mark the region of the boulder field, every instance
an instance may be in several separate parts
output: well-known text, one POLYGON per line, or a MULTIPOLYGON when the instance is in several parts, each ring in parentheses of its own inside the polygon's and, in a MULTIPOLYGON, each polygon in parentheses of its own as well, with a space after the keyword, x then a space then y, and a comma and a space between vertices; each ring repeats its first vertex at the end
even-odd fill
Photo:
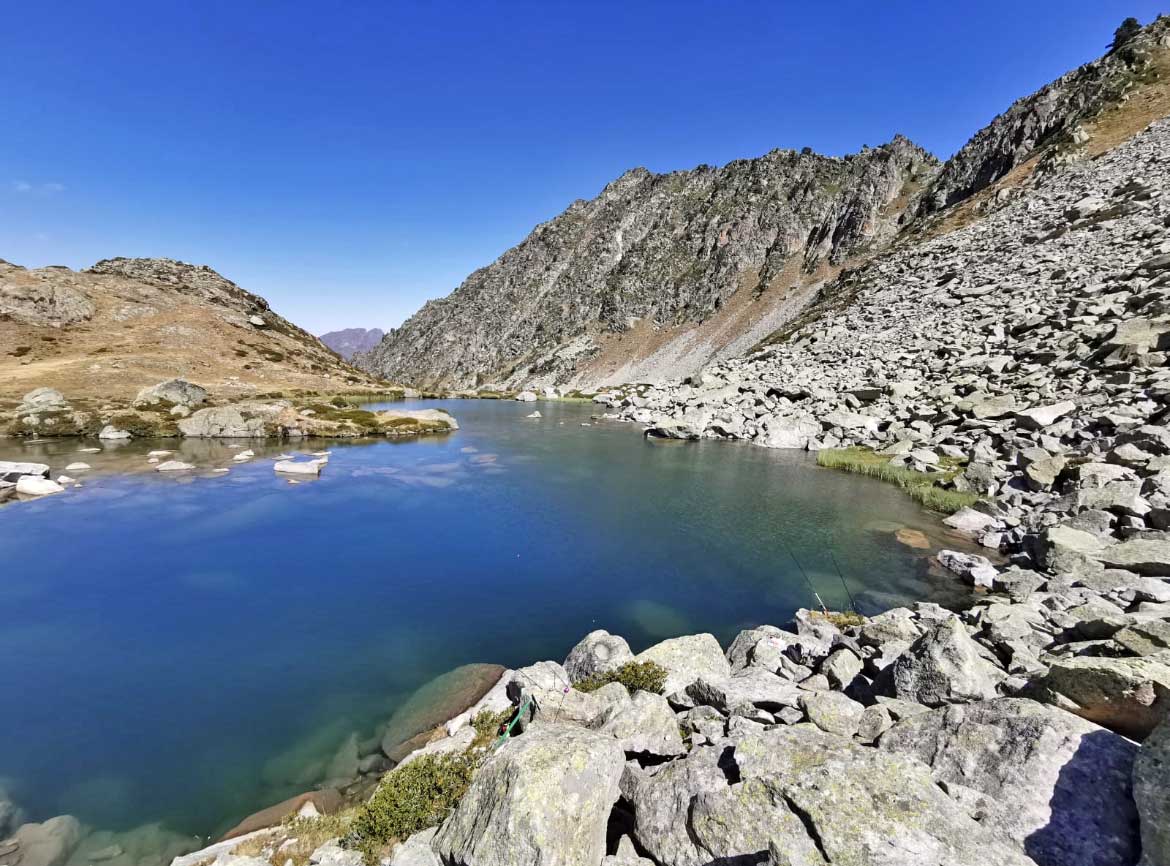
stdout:
MULTIPOLYGON (((996 588, 959 615, 927 602, 866 617, 801 610, 787 629, 766 625, 742 631, 725 650, 709 633, 672 638, 634 655, 625 639, 600 629, 587 635, 562 662, 544 661, 503 674, 478 702, 426 736, 398 767, 427 756, 478 755, 470 785, 442 820, 382 849, 382 866, 702 866, 712 864, 939 866, 1158 866, 1169 862, 1170 637, 1165 630, 1168 603, 1146 598, 1170 591, 1166 578, 1149 578, 1140 594, 1131 587, 1102 590, 1057 576, 1011 568, 997 573, 996 588), (516 720, 510 738, 477 744, 470 725, 482 710, 516 720), (626 688, 623 670, 653 663, 661 687, 626 688)), ((220 844, 174 861, 177 866, 212 860, 221 866, 275 864, 292 843, 288 824, 250 834, 248 847, 220 844)), ((360 866, 362 856, 344 832, 314 850, 309 863, 360 866)))

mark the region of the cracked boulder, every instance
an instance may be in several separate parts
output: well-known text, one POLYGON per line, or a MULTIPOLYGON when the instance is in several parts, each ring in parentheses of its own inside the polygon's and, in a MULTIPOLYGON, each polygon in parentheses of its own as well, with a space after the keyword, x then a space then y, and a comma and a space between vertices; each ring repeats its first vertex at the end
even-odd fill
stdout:
POLYGON ((435 836, 432 846, 443 863, 464 866, 538 866, 575 866, 600 862, 605 853, 606 829, 611 810, 617 799, 625 757, 617 740, 603 733, 563 724, 537 724, 493 753, 477 772, 465 795, 435 836))
POLYGON ((981 801, 981 822, 1009 837, 1040 866, 1128 866, 1136 860, 1139 849, 1135 808, 1131 796, 1131 775, 1137 747, 1127 739, 1062 710, 1020 698, 1001 698, 985 702, 944 707, 900 721, 881 737, 880 751, 911 756, 928 765, 935 780, 949 786, 960 785, 986 795, 981 801))
POLYGON ((895 697, 932 707, 950 703, 958 703, 989 699, 997 696, 996 685, 1005 675, 984 657, 984 650, 971 638, 958 617, 949 617, 916 640, 888 669, 895 697))
POLYGON ((857 745, 838 737, 799 728, 778 728, 749 735, 733 746, 723 743, 700 748, 651 776, 644 775, 624 790, 635 814, 635 840, 655 862, 680 866, 767 862, 769 851, 780 853, 788 866, 821 866, 840 863, 873 866, 1029 866, 1033 861, 972 818, 934 783, 927 768, 915 759, 857 745))

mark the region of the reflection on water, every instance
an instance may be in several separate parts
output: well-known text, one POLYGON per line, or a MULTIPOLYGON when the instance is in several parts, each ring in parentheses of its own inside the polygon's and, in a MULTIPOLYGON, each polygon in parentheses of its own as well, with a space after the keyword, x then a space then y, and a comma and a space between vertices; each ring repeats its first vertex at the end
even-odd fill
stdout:
POLYGON ((829 606, 848 606, 843 577, 862 608, 871 611, 923 597, 959 604, 966 590, 930 565, 932 551, 957 543, 899 491, 876 481, 817 469, 808 455, 727 443, 650 443, 629 425, 583 425, 591 406, 541 403, 542 420, 524 418, 531 406, 501 401, 453 401, 447 405, 462 425, 457 433, 424 439, 289 443, 197 441, 106 443, 0 441, 0 458, 50 462, 55 476, 77 460, 93 469, 74 473, 82 488, 0 508, 0 561, 9 565, 0 584, 0 696, 0 779, 33 820, 69 812, 94 825, 119 830, 160 821, 176 833, 205 835, 234 823, 249 812, 379 762, 383 744, 430 720, 455 689, 437 686, 408 702, 418 687, 464 664, 487 663, 516 666, 544 658, 561 659, 580 636, 597 627, 625 635, 636 650, 675 634, 709 630, 726 643, 741 627, 786 620, 813 597, 799 566, 829 606), (319 480, 294 484, 272 472, 273 457, 326 449, 333 453, 319 480), (198 468, 176 476, 154 471, 147 454, 160 449, 198 468))

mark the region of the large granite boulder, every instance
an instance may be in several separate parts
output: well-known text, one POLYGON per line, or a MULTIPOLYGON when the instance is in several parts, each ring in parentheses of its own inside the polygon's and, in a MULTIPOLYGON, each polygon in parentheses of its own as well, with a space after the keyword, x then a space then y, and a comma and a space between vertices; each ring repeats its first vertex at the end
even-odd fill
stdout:
POLYGON ((666 669, 668 674, 663 691, 667 696, 684 690, 699 678, 719 679, 730 675, 730 665, 714 635, 704 633, 665 640, 652 646, 636 656, 634 660, 640 662, 653 661, 666 669))
POLYGON ((134 406, 141 408, 163 404, 182 406, 189 408, 205 403, 209 393, 203 388, 180 378, 166 381, 140 390, 134 401, 134 406))
POLYGON ((432 846, 444 863, 465 866, 577 866, 599 863, 605 854, 607 821, 617 797, 625 757, 617 740, 608 734, 568 725, 537 723, 520 736, 505 743, 478 770, 466 794, 436 834, 432 846))
POLYGON ((563 666, 572 682, 576 682, 598 673, 613 670, 634 659, 634 657, 626 640, 605 630, 596 630, 585 636, 568 654, 563 666))
POLYGON ((1133 774, 1133 794, 1140 820, 1141 845, 1142 855, 1140 866, 1162 866, 1170 862, 1170 715, 1144 740, 1134 763, 1133 774))
POLYGON ((1170 709, 1170 667, 1151 658, 1137 657, 1061 657, 1053 660, 1046 675, 1037 684, 1042 696, 1066 710, 1138 741, 1148 736, 1170 709))
POLYGON ((183 436, 194 438, 255 438, 273 435, 277 432, 274 424, 279 412, 265 411, 259 406, 246 406, 228 405, 201 409, 178 421, 178 427, 183 436))
POLYGON ((997 696, 996 683, 1003 678, 1002 672, 984 658, 981 648, 968 634, 958 617, 949 617, 921 636, 891 665, 889 669, 895 696, 929 706, 989 699, 997 696))
POLYGON ((737 706, 748 704, 770 711, 778 710, 784 707, 794 707, 798 704, 801 692, 795 684, 760 667, 749 666, 729 676, 714 678, 701 677, 686 688, 686 694, 698 704, 710 706, 726 712, 737 706))
POLYGON ((630 699, 613 703, 605 709, 596 724, 599 731, 616 737, 626 753, 659 757, 670 757, 685 754, 686 750, 680 734, 678 720, 664 697, 640 689, 632 695, 630 699))
POLYGON ((881 751, 913 756, 929 766, 937 782, 968 787, 985 795, 982 823, 1015 841, 1040 866, 1130 866, 1138 856, 1137 817, 1131 796, 1131 775, 1137 747, 1127 739, 1062 710, 1026 699, 1001 698, 990 701, 943 707, 899 721, 880 740, 881 751))
POLYGON ((821 866, 838 863, 871 866, 1026 866, 1033 861, 971 817, 933 782, 927 768, 915 759, 856 745, 849 741, 800 726, 756 732, 735 743, 724 741, 694 749, 685 759, 673 762, 652 775, 629 769, 623 781, 623 795, 634 811, 634 839, 655 862, 680 866, 706 866, 713 863, 742 864, 765 862, 769 851, 782 853, 785 866, 821 866))

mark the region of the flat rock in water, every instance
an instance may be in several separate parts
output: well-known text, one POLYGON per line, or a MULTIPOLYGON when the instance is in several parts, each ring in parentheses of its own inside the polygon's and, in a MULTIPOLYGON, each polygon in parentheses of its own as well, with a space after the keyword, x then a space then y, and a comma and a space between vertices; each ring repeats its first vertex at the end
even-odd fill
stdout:
POLYGON ((38 476, 47 478, 50 471, 49 465, 40 463, 26 462, 0 461, 0 480, 14 482, 23 476, 38 476))
POLYGON ((276 462, 273 467, 276 472, 286 474, 311 475, 315 476, 320 474, 322 465, 318 460, 302 461, 285 460, 276 462))
POLYGON ((401 760, 413 747, 402 751, 403 745, 413 737, 436 728, 469 708, 495 686, 504 671, 503 666, 488 664, 473 664, 462 666, 437 677, 415 691, 390 718, 382 738, 382 751, 393 760, 401 760))
POLYGON ((15 490, 19 494, 30 496, 43 496, 63 492, 65 488, 59 483, 43 477, 31 475, 27 475, 17 478, 15 490))
POLYGON ((156 467, 156 471, 163 472, 167 472, 188 471, 197 468, 192 464, 186 463, 181 461, 170 460, 160 463, 156 467))

